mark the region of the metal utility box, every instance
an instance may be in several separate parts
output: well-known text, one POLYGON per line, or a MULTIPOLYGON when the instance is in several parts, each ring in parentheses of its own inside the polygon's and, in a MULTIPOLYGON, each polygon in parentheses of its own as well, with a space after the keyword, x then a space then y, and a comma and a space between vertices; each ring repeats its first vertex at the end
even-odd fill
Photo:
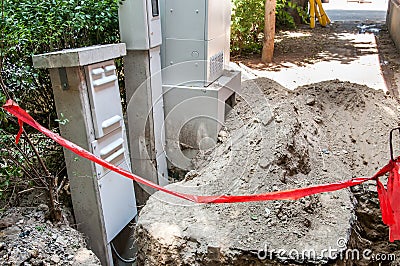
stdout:
MULTIPOLYGON (((49 68, 57 112, 69 121, 60 126, 61 135, 108 162, 127 170, 130 170, 130 163, 117 76, 114 59, 126 54, 125 44, 114 44, 66 50, 47 54, 33 56, 33 63, 36 68, 49 68)), ((113 265, 110 243, 137 215, 136 200, 132 181, 90 161, 79 157, 65 148, 64 152, 71 191, 74 213, 77 223, 78 229, 87 236, 89 245, 100 259, 103 265, 113 265)))
POLYGON ((158 0, 123 0, 118 12, 119 14, 119 25, 122 42, 126 43, 126 48, 129 50, 146 50, 160 45, 162 40, 161 39, 160 10, 158 0))
MULTIPOLYGON (((127 54, 124 58, 125 82, 127 109, 127 115, 131 161, 134 173, 162 186, 168 184, 168 176, 166 156, 165 151, 164 116, 162 88, 160 49, 161 41, 161 15, 158 0, 124 0, 119 7, 119 22, 121 38, 127 45, 127 54)), ((144 205, 148 198, 155 190, 136 183, 135 188, 138 204, 144 205)))
POLYGON ((229 61, 230 28, 231 10, 230 0, 161 0, 161 22, 163 39, 161 52, 162 54, 163 84, 178 84, 185 85, 206 86, 221 76, 223 72, 224 66, 228 65, 229 61))
POLYGON ((218 134, 225 121, 225 114, 235 103, 235 94, 241 91, 241 77, 240 72, 227 70, 229 66, 231 5, 231 0, 160 0, 161 14, 161 23, 163 40, 161 48, 163 92, 165 114, 166 148, 169 165, 188 170, 192 169, 191 160, 199 150, 212 148, 216 143, 218 134))

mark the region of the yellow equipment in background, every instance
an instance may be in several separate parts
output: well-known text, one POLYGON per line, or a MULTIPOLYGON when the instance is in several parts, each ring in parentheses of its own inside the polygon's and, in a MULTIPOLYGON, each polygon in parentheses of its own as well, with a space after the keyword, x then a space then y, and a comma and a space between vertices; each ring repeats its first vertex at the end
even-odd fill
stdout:
POLYGON ((317 18, 321 26, 325 27, 327 25, 331 22, 329 18, 325 12, 323 8, 321 0, 309 0, 310 7, 309 12, 310 10, 310 27, 313 28, 315 27, 315 23, 316 19, 317 18))

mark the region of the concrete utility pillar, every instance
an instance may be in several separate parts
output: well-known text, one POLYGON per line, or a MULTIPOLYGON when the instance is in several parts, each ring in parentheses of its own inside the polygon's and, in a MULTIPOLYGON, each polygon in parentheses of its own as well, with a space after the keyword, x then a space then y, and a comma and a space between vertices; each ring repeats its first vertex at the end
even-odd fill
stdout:
MULTIPOLYGON (((160 55, 161 35, 161 27, 158 0, 126 0, 121 2, 119 9, 119 23, 121 39, 127 45, 127 54, 124 58, 125 84, 127 103, 127 115, 131 161, 134 173, 162 186, 168 184, 168 174, 165 148, 164 117, 164 106, 162 92, 161 63, 160 55)), ((154 193, 154 190, 142 185, 135 183, 135 189, 138 205, 141 206, 145 204, 149 196, 154 193)))
MULTIPOLYGON (((49 68, 57 111, 60 120, 64 119, 65 123, 60 124, 61 135, 107 161, 128 170, 130 169, 130 163, 116 70, 113 59, 126 55, 126 44, 114 44, 74 49, 33 56, 33 63, 35 68, 49 68)), ((64 149, 74 211, 78 229, 86 235, 89 246, 99 258, 103 265, 113 265, 111 246, 111 241, 117 242, 116 246, 120 248, 130 240, 128 224, 134 219, 137 213, 135 196, 132 181, 78 156, 68 150, 64 149), (119 233, 124 229, 125 234, 119 233)), ((129 258, 133 255, 122 254, 129 258)))
MULTIPOLYGON (((161 75, 160 70, 153 75, 154 64, 159 66, 159 48, 154 48, 149 51, 131 50, 127 50, 127 54, 124 58, 125 82, 127 105, 127 113, 129 142, 130 146, 132 169, 133 172, 157 184, 164 185, 168 184, 168 177, 163 140, 165 139, 163 131, 163 125, 164 117, 161 90, 161 75), (155 85, 154 80, 158 80, 159 86, 155 85)), ((135 183, 135 189, 138 205, 141 206, 145 204, 149 196, 155 192, 154 189, 135 183)))

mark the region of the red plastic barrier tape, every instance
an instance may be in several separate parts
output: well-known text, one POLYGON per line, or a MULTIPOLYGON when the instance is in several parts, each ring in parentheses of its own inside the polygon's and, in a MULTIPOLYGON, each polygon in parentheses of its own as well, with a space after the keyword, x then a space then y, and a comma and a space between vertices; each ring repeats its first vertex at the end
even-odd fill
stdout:
POLYGON ((98 157, 42 126, 37 122, 24 110, 11 100, 8 100, 3 108, 11 114, 17 117, 20 125, 20 130, 17 136, 16 141, 18 142, 23 129, 22 128, 23 123, 28 124, 38 130, 64 147, 81 156, 137 182, 177 197, 197 203, 229 203, 259 201, 276 200, 295 200, 307 196, 319 193, 334 191, 357 185, 370 180, 376 180, 383 222, 390 227, 390 241, 400 240, 400 176, 399 172, 400 168, 400 163, 397 161, 391 161, 373 176, 365 178, 356 178, 345 181, 327 184, 317 185, 304 188, 273 192, 261 194, 245 195, 236 195, 198 196, 172 191, 151 182, 141 177, 113 165, 98 157), (387 190, 378 178, 390 172, 387 186, 387 190))
POLYGON ((377 179, 378 185, 379 199, 380 201, 382 212, 382 218, 385 224, 389 226, 389 236, 391 243, 395 240, 400 240, 400 178, 400 163, 395 163, 393 168, 390 172, 387 185, 387 191, 377 179), (385 215, 382 208, 382 204, 386 206, 385 215))

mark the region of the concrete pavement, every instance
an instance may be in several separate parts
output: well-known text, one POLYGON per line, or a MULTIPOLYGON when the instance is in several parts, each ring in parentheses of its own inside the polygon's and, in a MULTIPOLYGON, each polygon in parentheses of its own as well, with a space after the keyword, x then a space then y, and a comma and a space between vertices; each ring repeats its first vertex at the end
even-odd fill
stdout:
POLYGON ((385 21, 386 17, 387 10, 388 4, 388 0, 362 0, 358 1, 352 0, 330 0, 329 3, 323 3, 323 6, 326 12, 332 21, 357 21, 364 22, 373 21, 380 22, 385 21))

